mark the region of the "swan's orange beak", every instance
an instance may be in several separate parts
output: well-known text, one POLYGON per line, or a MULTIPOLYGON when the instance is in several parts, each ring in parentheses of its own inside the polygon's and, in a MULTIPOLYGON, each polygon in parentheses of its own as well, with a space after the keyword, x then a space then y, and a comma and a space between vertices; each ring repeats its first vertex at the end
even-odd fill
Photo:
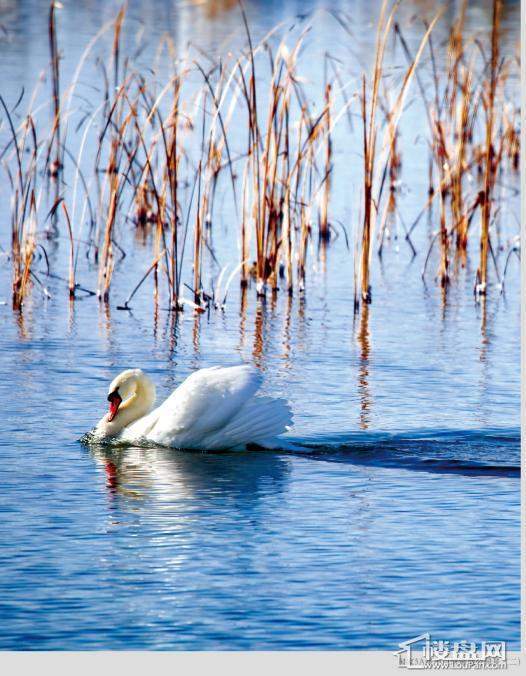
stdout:
POLYGON ((110 402, 109 409, 108 421, 110 422, 114 419, 118 412, 119 407, 122 401, 122 399, 117 390, 116 390, 108 395, 108 401, 110 402))

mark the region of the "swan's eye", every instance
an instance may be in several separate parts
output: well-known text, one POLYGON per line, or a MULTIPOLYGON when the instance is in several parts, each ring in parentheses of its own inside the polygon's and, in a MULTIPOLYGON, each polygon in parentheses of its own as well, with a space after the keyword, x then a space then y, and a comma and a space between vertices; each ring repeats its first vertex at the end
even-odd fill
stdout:
POLYGON ((122 401, 122 399, 117 389, 109 394, 107 399, 110 403, 109 410, 108 421, 110 422, 114 419, 117 414, 120 405, 122 401))

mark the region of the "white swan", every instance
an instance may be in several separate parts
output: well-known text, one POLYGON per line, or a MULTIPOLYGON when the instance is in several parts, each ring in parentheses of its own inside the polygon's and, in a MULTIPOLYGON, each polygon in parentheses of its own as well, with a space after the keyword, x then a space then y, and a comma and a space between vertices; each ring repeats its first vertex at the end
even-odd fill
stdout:
POLYGON ((112 439, 138 445, 145 442, 173 448, 210 450, 242 448, 251 443, 268 443, 275 437, 288 429, 292 421, 292 413, 289 405, 284 399, 256 396, 262 382, 262 375, 247 364, 231 367, 214 367, 198 370, 191 375, 158 407, 152 410, 155 400, 155 385, 141 369, 131 369, 123 372, 110 384, 108 396, 109 411, 99 422, 91 434, 98 440, 112 439))

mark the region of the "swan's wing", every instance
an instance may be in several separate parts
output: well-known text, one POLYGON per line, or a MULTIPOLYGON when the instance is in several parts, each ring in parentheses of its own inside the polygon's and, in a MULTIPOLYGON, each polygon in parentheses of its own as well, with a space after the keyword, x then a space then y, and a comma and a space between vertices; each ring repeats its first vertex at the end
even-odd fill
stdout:
POLYGON ((222 428, 208 435, 206 446, 208 450, 218 450, 226 448, 244 448, 248 443, 261 445, 267 447, 282 447, 282 442, 275 438, 289 429, 294 419, 290 405, 285 399, 266 397, 258 395, 249 399, 235 414, 231 420, 222 428))
POLYGON ((227 425, 235 416, 239 410, 258 390, 262 381, 262 375, 248 364, 231 367, 213 367, 199 370, 188 377, 170 396, 163 404, 149 415, 156 419, 147 435, 148 440, 159 444, 184 448, 198 447, 205 440, 206 436, 227 425))

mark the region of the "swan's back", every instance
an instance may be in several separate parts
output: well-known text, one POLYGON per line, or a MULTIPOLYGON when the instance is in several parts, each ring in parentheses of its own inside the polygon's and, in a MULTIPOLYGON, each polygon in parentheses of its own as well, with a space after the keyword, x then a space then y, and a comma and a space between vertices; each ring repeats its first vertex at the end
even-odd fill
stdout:
POLYGON ((248 364, 231 367, 213 367, 199 370, 188 377, 170 396, 167 400, 140 423, 142 430, 132 424, 126 436, 140 434, 155 444, 180 448, 196 448, 210 450, 241 447, 249 443, 261 443, 272 438, 285 431, 292 420, 292 414, 289 406, 285 400, 256 396, 262 382, 262 375, 248 364))

